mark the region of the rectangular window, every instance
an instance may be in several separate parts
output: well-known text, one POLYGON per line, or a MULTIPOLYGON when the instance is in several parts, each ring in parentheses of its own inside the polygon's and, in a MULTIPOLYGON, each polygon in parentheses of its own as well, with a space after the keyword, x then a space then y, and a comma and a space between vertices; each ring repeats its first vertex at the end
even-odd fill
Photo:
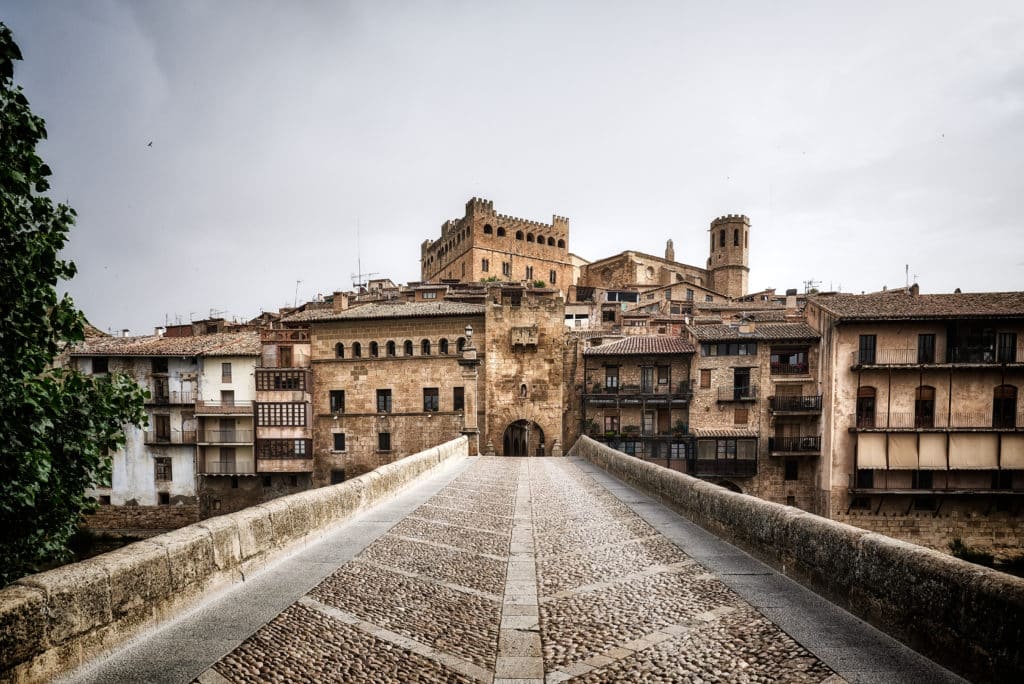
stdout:
POLYGON ((858 351, 858 362, 861 364, 875 364, 876 340, 876 335, 872 334, 863 334, 859 336, 858 351))
POLYGON ((694 291, 691 289, 687 289, 686 292, 686 300, 689 301, 693 301, 694 299, 694 291))
POLYGON ((749 409, 745 407, 736 407, 734 410, 734 424, 739 425, 744 425, 748 423, 749 419, 749 409))
POLYGON ((164 357, 152 358, 152 373, 157 374, 164 374, 168 373, 168 359, 164 357))
POLYGON ((92 374, 104 374, 108 373, 108 357, 92 357, 92 374))
POLYGON ((332 485, 341 483, 345 481, 345 473, 344 469, 340 469, 336 470, 331 470, 330 481, 332 485))
POLYGON ((278 370, 266 370, 258 369, 256 372, 256 390, 261 391, 288 390, 306 390, 306 372, 295 370, 286 371, 278 370))
POLYGON ((345 433, 333 433, 333 451, 345 451, 346 448, 345 443, 346 436, 345 433))
POLYGON ((220 401, 222 406, 234 406, 234 390, 220 390, 220 401))
POLYGON ((615 415, 611 415, 607 416, 604 416, 604 430, 606 433, 611 432, 618 432, 620 423, 619 420, 619 416, 615 415))
POLYGON ((502 262, 502 272, 503 276, 510 277, 511 275, 511 262, 502 262))
POLYGON ((256 443, 256 458, 261 459, 281 459, 308 458, 311 451, 311 440, 305 439, 258 439, 256 443))
POLYGON ((481 271, 486 272, 490 271, 489 270, 489 259, 485 258, 483 258, 481 262, 481 271))
POLYGON ((784 480, 789 481, 795 481, 799 479, 799 463, 798 459, 792 458, 784 459, 784 480))
POLYGON ((379 413, 390 413, 392 410, 392 393, 390 389, 376 389, 377 411, 379 413))
POLYGON ((533 266, 527 266, 525 269, 525 279, 528 280, 532 280, 533 278, 533 273, 534 271, 533 266))
POLYGON ((918 334, 917 363, 935 363, 935 334, 918 334))
POLYGON ((616 366, 610 366, 605 368, 605 389, 617 389, 619 385, 619 368, 616 366))
POLYGON ((615 322, 615 310, 602 310, 602 322, 615 322))
POLYGON ((423 410, 426 412, 435 412, 439 410, 439 388, 423 388, 423 410))
POLYGON ((288 368, 292 367, 293 359, 293 354, 292 356, 293 348, 290 346, 278 346, 278 368, 288 368))
POLYGON ((700 388, 711 388, 711 369, 700 369, 700 388))
POLYGON ((709 294, 710 295, 705 295, 705 302, 708 303, 712 303, 713 301, 713 296, 709 294))
POLYGON ((997 360, 1001 363, 1017 363, 1016 353, 1017 337, 1016 333, 1010 332, 999 332, 997 338, 997 360))
POLYGON ((787 375, 808 374, 808 351, 806 348, 792 349, 781 349, 775 348, 771 350, 770 365, 770 372, 774 375, 787 375))
POLYGON ((465 404, 464 387, 453 387, 453 411, 459 411, 464 410, 465 404))
POLYGON ((657 366, 657 381, 658 385, 668 385, 670 381, 670 366, 657 366))
POLYGON ((171 431, 170 424, 170 416, 165 414, 158 414, 154 416, 155 422, 155 432, 157 440, 165 441, 170 440, 171 431))
POLYGON ((345 409, 345 390, 331 390, 329 394, 330 404, 330 413, 344 413, 345 409))
POLYGON ((225 362, 221 364, 221 369, 222 383, 232 383, 232 364, 229 362, 225 362))
POLYGON ((158 482, 165 482, 172 481, 172 459, 169 457, 154 457, 155 471, 155 480, 158 482))
POLYGON ((549 277, 550 285, 551 283, 553 285, 557 283, 557 273, 554 269, 549 272, 549 277))
POLYGON ((705 343, 701 345, 701 352, 703 356, 725 356, 730 355, 751 356, 757 354, 757 342, 721 342, 719 343, 705 343))
POLYGON ((391 434, 387 432, 378 433, 378 451, 391 451, 391 434))
POLYGON ((436 299, 437 293, 433 291, 426 291, 421 293, 421 297, 425 300, 432 299, 436 299))
POLYGON ((257 426, 305 427, 307 423, 306 414, 306 405, 302 402, 282 402, 278 403, 258 403, 256 406, 257 426))

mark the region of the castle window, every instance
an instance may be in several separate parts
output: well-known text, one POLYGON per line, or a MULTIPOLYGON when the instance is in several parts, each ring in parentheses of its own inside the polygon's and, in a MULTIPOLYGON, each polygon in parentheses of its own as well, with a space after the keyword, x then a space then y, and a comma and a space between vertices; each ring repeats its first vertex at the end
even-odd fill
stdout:
POLYGON ((379 347, 378 342, 374 341, 370 343, 369 354, 371 358, 377 358, 379 355, 379 347))
POLYGON ((557 246, 560 248, 565 248, 565 242, 563 239, 559 239, 557 243, 557 246))
POLYGON ((330 390, 329 394, 330 410, 331 413, 344 413, 345 407, 345 390, 330 390))
POLYGON ((557 273, 554 269, 549 272, 549 280, 552 285, 556 284, 557 280, 557 273))
POLYGON ((483 233, 488 235, 493 234, 493 227, 489 224, 485 224, 483 228, 483 233))
POLYGON ((744 231, 744 247, 749 248, 749 235, 748 231, 744 231))
POLYGON ((396 357, 396 345, 394 341, 388 341, 386 345, 386 355, 389 357, 396 357))
POLYGON ((710 249, 711 253, 714 253, 715 247, 715 237, 713 233, 712 232, 710 239, 710 249))
POLYGON ((550 246, 555 246, 555 239, 552 237, 548 237, 547 240, 547 245, 550 246))
POLYGON ((392 410, 392 393, 390 389, 377 389, 376 393, 377 413, 390 413, 392 410))
POLYGON ((431 342, 424 338, 421 342, 421 356, 427 356, 431 355, 431 342))
POLYGON ((502 270, 503 276, 510 277, 511 275, 511 262, 502 262, 502 270))
POLYGON ((333 451, 344 452, 345 450, 345 433, 333 433, 333 451))
POLYGON ((344 344, 339 342, 335 346, 335 353, 337 358, 344 358, 345 354, 344 344))
POLYGON ((515 239, 521 241, 524 239, 524 235, 523 231, 517 231, 515 235, 515 239))
POLYGON ((739 246, 740 244, 740 239, 739 230, 734 228, 734 232, 733 241, 734 246, 739 246))
POLYGON ((439 410, 439 388, 423 388, 423 412, 435 412, 439 410))
POLYGON ((726 236, 725 231, 723 228, 721 231, 720 229, 719 240, 719 246, 721 247, 725 247, 726 242, 726 236))
POLYGON ((391 451, 391 434, 387 432, 378 433, 378 451, 387 452, 391 451))
POLYGON ((361 343, 355 341, 352 346, 352 353, 354 358, 361 358, 361 343))
POLYGON ((461 337, 457 339, 457 341, 456 345, 457 351, 461 353, 464 350, 465 346, 465 338, 461 337))
POLYGON ((441 338, 439 341, 439 353, 446 356, 449 352, 449 341, 445 338, 441 338))
POLYGON ((464 387, 453 387, 453 411, 460 411, 465 409, 465 396, 464 387))
POLYGON ((489 259, 485 258, 481 260, 481 271, 486 272, 490 271, 489 270, 489 259))
POLYGON ((533 278, 533 266, 527 266, 525 270, 525 279, 528 280, 532 280, 533 278))
POLYGON ((413 356, 413 344, 411 340, 406 340, 404 343, 404 356, 413 356))
POLYGON ((526 241, 531 243, 535 242, 535 238, 533 233, 528 233, 526 237, 526 241))
POLYGON ((506 231, 504 227, 499 227, 497 230, 497 235, 498 237, 502 237, 506 236, 506 231))

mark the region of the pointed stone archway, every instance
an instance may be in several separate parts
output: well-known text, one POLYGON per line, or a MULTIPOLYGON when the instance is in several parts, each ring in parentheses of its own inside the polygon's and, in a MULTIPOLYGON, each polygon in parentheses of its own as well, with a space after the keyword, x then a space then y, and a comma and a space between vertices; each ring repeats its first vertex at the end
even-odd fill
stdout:
POLYGON ((518 456, 545 455, 546 443, 543 429, 535 422, 529 420, 521 419, 509 423, 503 432, 502 447, 502 455, 507 456, 518 456))

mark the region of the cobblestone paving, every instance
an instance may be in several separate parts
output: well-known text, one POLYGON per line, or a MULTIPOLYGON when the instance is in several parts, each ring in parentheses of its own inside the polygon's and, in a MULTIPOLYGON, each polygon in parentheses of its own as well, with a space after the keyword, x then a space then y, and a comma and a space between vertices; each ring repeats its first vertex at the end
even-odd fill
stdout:
POLYGON ((202 681, 257 682, 562 682, 642 681, 647 682, 841 682, 828 668, 642 520, 594 480, 564 459, 480 458, 441 491, 213 666, 202 681))

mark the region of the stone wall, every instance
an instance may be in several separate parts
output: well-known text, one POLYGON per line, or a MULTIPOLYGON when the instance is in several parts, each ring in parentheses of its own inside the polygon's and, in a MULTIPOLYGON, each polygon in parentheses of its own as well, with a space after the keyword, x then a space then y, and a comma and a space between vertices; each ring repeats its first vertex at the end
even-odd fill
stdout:
POLYGON ((982 681, 1022 681, 1024 669, 1024 580, 957 559, 944 554, 788 507, 733 492, 615 451, 582 436, 569 454, 586 458, 622 480, 641 488, 711 532, 734 543, 917 650, 968 677, 982 681))
POLYGON ((183 504, 181 505, 144 506, 120 506, 100 505, 94 513, 83 516, 84 527, 91 530, 150 530, 154 529, 165 530, 176 529, 199 521, 199 506, 195 504, 183 504))
POLYGON ((390 496, 448 458, 466 455, 467 438, 461 437, 338 485, 302 492, 224 516, 220 516, 83 561, 21 579, 0 591, 0 681, 23 682, 49 681, 200 602, 210 591, 244 580, 276 558, 323 536, 339 523, 390 496))

